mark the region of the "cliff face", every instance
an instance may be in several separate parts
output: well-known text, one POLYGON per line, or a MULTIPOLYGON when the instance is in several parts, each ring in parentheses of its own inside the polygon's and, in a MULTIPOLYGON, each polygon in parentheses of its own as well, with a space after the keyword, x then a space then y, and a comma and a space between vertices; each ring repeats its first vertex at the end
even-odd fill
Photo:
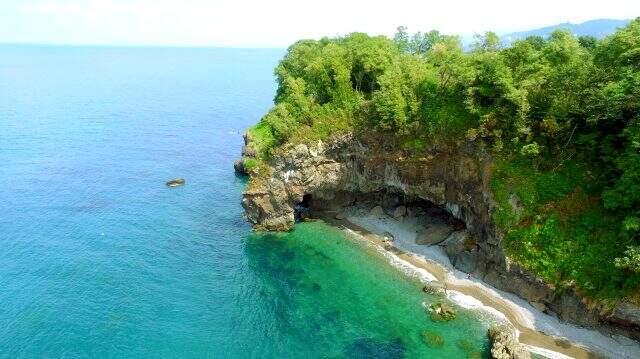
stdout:
MULTIPOLYGON (((466 224, 465 245, 447 246, 447 251, 454 264, 464 256, 464 269, 471 270, 486 282, 500 289, 515 293, 541 310, 573 323, 622 333, 640 340, 640 309, 626 304, 605 311, 603 306, 592 305, 571 290, 558 293, 554 288, 510 261, 501 246, 503 235, 493 222, 492 216, 495 206, 489 185, 492 163, 490 156, 478 152, 472 145, 460 145, 455 152, 435 152, 420 158, 407 158, 391 148, 384 150, 379 143, 367 144, 348 134, 326 143, 320 142, 313 145, 285 145, 270 162, 270 174, 262 174, 252 180, 242 202, 248 220, 258 230, 286 231, 292 228, 299 207, 310 206, 314 209, 330 210, 361 203, 380 205, 390 211, 400 207, 428 204, 442 208, 466 224)), ((514 196, 510 203, 517 210, 519 200, 514 196)), ((250 148, 250 139, 246 138, 246 148, 250 148)), ((236 167, 242 168, 242 160, 236 167)))

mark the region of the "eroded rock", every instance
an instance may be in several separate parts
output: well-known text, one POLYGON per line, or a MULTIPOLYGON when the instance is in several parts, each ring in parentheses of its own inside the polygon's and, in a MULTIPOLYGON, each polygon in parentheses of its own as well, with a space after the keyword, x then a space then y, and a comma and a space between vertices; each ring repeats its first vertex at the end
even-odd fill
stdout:
POLYGON ((407 210, 405 206, 401 205, 401 206, 396 207, 393 213, 393 217, 397 219, 399 219, 405 216, 406 216, 407 210))
POLYGON ((430 316, 432 320, 437 322, 440 321, 449 321, 455 319, 457 315, 455 308, 453 306, 443 302, 438 303, 430 304, 429 308, 430 316))
POLYGON ((503 325, 493 326, 488 329, 488 334, 491 344, 491 357, 495 359, 530 359, 531 355, 525 348, 516 338, 513 333, 513 330, 503 325))
POLYGON ((422 245, 433 245, 438 244, 444 241, 452 233, 453 229, 449 225, 445 224, 436 223, 428 225, 417 233, 415 243, 422 245))
MULTIPOLYGON (((256 230, 289 231, 295 223, 294 208, 302 201, 305 194, 313 195, 315 207, 334 210, 357 204, 371 208, 372 215, 378 218, 389 219, 383 208, 387 208, 394 217, 402 212, 401 206, 405 207, 405 217, 418 217, 444 210, 465 224, 459 226, 440 243, 454 266, 466 272, 474 272, 477 277, 500 289, 514 293, 550 313, 555 313, 562 319, 582 325, 601 327, 606 324, 605 332, 615 331, 640 340, 640 324, 635 313, 640 313, 640 309, 630 304, 608 311, 598 306, 587 306, 578 293, 570 291, 560 294, 554 288, 531 273, 511 263, 502 246, 503 233, 495 225, 492 215, 497 209, 490 190, 491 156, 472 144, 462 144, 453 151, 431 148, 421 158, 403 159, 394 146, 386 146, 376 139, 356 138, 349 133, 327 141, 307 144, 285 145, 270 159, 268 171, 252 176, 242 202, 246 217, 256 230)), ((515 211, 521 206, 520 199, 511 195, 509 204, 515 211)), ((245 145, 249 147, 252 139, 245 137, 245 145)), ((243 151, 247 156, 253 153, 247 147, 243 151)))
POLYGON ((387 217, 387 215, 384 210, 381 206, 374 206, 369 213, 369 215, 376 218, 383 219, 387 217))

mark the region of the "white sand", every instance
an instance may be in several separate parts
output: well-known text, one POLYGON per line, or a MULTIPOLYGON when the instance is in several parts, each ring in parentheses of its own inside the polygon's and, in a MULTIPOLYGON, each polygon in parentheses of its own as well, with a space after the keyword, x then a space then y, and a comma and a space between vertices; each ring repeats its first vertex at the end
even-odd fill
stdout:
MULTIPOLYGON (((565 339, 575 345, 611 358, 640 358, 640 343, 621 336, 607 336, 597 331, 578 327, 561 321, 536 309, 526 301, 513 294, 498 290, 476 278, 468 279, 467 274, 453 268, 446 254, 440 246, 431 246, 419 245, 415 243, 416 233, 421 228, 416 219, 407 219, 397 220, 390 217, 381 218, 352 211, 347 216, 347 220, 373 233, 381 235, 385 232, 391 233, 394 237, 393 246, 407 252, 412 257, 425 263, 436 264, 444 268, 445 272, 445 283, 452 285, 464 287, 472 287, 490 297, 492 301, 499 302, 502 310, 509 309, 511 320, 516 328, 528 328, 550 336, 565 339)), ((506 320, 505 315, 497 309, 483 304, 480 300, 455 291, 449 291, 449 298, 466 307, 481 309, 493 314, 496 320, 506 320)), ((425 269, 414 265, 385 250, 380 247, 393 264, 416 275, 424 281, 433 281, 437 278, 425 269)), ((567 358, 567 356, 546 348, 528 345, 532 352, 552 358, 567 358)))

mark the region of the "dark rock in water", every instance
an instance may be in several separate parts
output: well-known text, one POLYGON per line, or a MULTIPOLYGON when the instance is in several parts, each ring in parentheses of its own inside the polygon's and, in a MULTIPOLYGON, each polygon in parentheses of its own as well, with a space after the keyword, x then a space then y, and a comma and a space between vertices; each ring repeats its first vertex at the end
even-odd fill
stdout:
POLYGON ((446 303, 435 303, 429 306, 429 310, 432 321, 448 321, 452 320, 456 318, 456 311, 454 307, 446 303))
POLYGON ((477 351, 476 346, 470 340, 464 339, 460 339, 456 342, 456 346, 466 353, 470 354, 477 351))
POLYGON ((389 241, 394 241, 395 239, 393 235, 389 232, 384 232, 383 235, 383 239, 389 241))
POLYGON ((433 348, 439 348, 443 346, 444 346, 444 340, 443 336, 438 333, 434 331, 426 330, 421 333, 422 337, 423 340, 428 347, 433 348))
POLYGON ((422 291, 425 293, 435 295, 440 294, 444 294, 445 292, 445 287, 442 283, 438 282, 431 282, 423 286, 422 291))
POLYGON ((405 348, 400 339, 388 342, 383 342, 370 338, 361 338, 348 345, 345 352, 345 358, 372 359, 396 359, 404 358, 405 348))
POLYGON ((185 184, 185 180, 182 178, 176 178, 166 182, 166 185, 169 187, 174 187, 181 186, 185 184))
POLYGON ((337 213, 334 218, 337 220, 343 220, 347 217, 342 213, 337 213))
POLYGON ((337 323, 339 320, 341 316, 341 312, 337 310, 335 311, 333 311, 327 312, 322 315, 325 320, 332 323, 337 323))
POLYGON ((530 359, 531 355, 525 348, 513 335, 513 331, 503 325, 498 326, 493 326, 488 329, 488 334, 491 344, 491 357, 495 359, 530 359))
POLYGON ((248 174, 245 167, 244 160, 245 159, 239 159, 235 161, 233 166, 236 173, 242 175, 248 175, 248 174))

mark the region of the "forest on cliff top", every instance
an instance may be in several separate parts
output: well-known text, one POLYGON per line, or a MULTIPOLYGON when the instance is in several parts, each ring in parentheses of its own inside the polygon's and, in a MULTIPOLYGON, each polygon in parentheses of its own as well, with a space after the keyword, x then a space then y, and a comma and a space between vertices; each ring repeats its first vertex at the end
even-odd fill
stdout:
POLYGON ((402 26, 393 38, 354 33, 344 37, 300 41, 291 46, 275 71, 278 87, 274 106, 249 132, 258 157, 246 163, 250 170, 258 171, 284 143, 315 141, 345 132, 376 133, 393 137, 401 150, 417 156, 431 150, 453 150, 462 142, 473 142, 493 157, 492 191, 499 208, 494 214, 495 223, 505 232, 505 246, 511 258, 562 290, 574 286, 593 298, 616 300, 626 298, 638 303, 640 287, 640 22, 639 18, 605 38, 577 37, 566 31, 556 31, 547 38, 532 36, 504 47, 495 33, 479 34, 471 49, 463 49, 459 37, 433 32, 409 34, 402 26), (523 209, 516 214, 508 200, 515 194, 523 209))

